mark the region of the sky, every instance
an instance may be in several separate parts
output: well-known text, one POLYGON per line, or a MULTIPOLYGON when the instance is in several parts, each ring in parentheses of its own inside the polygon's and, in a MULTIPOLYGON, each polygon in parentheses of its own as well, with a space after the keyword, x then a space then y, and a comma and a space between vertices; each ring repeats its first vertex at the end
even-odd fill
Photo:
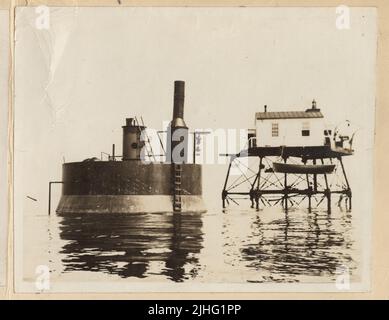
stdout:
MULTIPOLYGON (((101 151, 110 152, 113 142, 120 151, 122 126, 126 117, 142 116, 147 126, 161 130, 163 121, 168 121, 172 114, 174 80, 184 80, 186 84, 185 121, 190 128, 253 128, 255 112, 262 111, 265 103, 270 111, 290 111, 305 110, 316 100, 328 123, 335 125, 345 120, 351 121, 359 130, 355 143, 358 153, 350 166, 351 172, 357 172, 360 164, 364 163, 365 169, 349 178, 358 182, 356 188, 362 190, 371 185, 375 98, 376 30, 376 11, 372 8, 352 8, 350 12, 350 28, 339 30, 336 26, 337 15, 334 8, 53 8, 49 9, 50 21, 48 29, 38 29, 36 23, 38 15, 33 7, 17 9, 16 20, 15 65, 15 184, 16 214, 45 214, 47 210, 48 181, 61 180, 61 166, 63 162, 78 161, 95 156, 100 157, 101 151), (33 202, 27 195, 38 200, 33 202)), ((204 196, 208 206, 220 206, 220 196, 226 171, 226 165, 204 166, 203 175, 204 196)))

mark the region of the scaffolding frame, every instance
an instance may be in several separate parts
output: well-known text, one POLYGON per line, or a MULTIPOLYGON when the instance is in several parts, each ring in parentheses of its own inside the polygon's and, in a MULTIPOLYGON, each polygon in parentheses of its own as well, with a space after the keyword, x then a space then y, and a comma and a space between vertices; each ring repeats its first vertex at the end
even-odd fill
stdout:
POLYGON ((279 147, 253 147, 236 154, 229 155, 230 159, 222 193, 222 204, 224 208, 232 202, 238 205, 240 200, 247 199, 251 202, 251 207, 258 209, 262 206, 274 206, 280 204, 286 212, 290 207, 298 207, 307 199, 309 211, 322 205, 326 198, 327 210, 330 214, 334 196, 339 196, 337 203, 340 208, 344 202, 347 212, 352 210, 352 193, 342 157, 353 155, 353 150, 342 148, 333 149, 329 146, 299 147, 291 147, 281 146, 279 147), (282 162, 286 164, 313 165, 319 164, 324 165, 328 164, 335 165, 334 171, 330 173, 313 174, 295 173, 279 173, 273 171, 273 162, 282 162), (231 177, 231 168, 235 168, 239 173, 232 181, 231 177), (247 157, 248 165, 239 160, 247 157))

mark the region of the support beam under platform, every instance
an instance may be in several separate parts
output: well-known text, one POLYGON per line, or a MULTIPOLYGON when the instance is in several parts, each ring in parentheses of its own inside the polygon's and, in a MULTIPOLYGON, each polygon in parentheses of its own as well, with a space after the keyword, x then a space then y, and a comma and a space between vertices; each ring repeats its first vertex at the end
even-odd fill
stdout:
POLYGON ((308 210, 318 208, 324 203, 329 213, 331 212, 332 197, 339 197, 338 205, 346 204, 346 209, 351 211, 351 190, 342 157, 352 155, 353 151, 346 149, 332 149, 328 146, 306 147, 258 147, 243 151, 238 154, 230 155, 230 161, 222 193, 223 208, 232 203, 238 203, 243 199, 249 199, 253 208, 259 209, 260 205, 271 206, 282 204, 284 210, 301 205, 304 201, 308 201, 308 210), (274 167, 272 163, 282 163, 288 168, 292 168, 291 172, 278 172, 280 164, 274 167), (233 172, 241 172, 241 174, 232 176, 230 167, 239 168, 233 172), (328 172, 328 168, 333 171, 328 172))

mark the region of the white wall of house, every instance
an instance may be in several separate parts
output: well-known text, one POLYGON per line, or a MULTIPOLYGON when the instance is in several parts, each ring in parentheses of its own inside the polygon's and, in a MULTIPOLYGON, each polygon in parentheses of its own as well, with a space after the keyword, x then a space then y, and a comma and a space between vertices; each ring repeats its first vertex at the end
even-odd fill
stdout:
POLYGON ((284 145, 291 146, 315 146, 324 144, 324 131, 326 128, 325 123, 323 118, 304 118, 300 119, 272 119, 256 120, 256 142, 257 146, 280 146, 284 145), (272 133, 276 133, 274 129, 272 131, 273 124, 278 124, 278 136, 273 136, 272 133), (302 130, 304 129, 309 130, 309 136, 302 136, 302 130))

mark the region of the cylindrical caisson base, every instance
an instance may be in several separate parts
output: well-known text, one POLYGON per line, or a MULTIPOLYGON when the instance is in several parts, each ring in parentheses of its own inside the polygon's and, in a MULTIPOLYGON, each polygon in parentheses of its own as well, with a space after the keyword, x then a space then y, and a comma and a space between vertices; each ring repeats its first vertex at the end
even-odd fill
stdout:
MULTIPOLYGON (((74 213, 156 213, 173 211, 174 185, 177 174, 171 164, 163 163, 146 164, 140 161, 91 161, 68 163, 63 164, 63 182, 62 195, 56 211, 61 214, 74 213)), ((180 173, 181 207, 181 212, 206 212, 205 205, 202 198, 201 175, 201 165, 193 164, 182 164, 180 173)))
MULTIPOLYGON (((69 196, 62 196, 57 209, 58 213, 135 213, 155 213, 172 212, 172 207, 173 197, 168 195, 73 195, 69 196)), ((182 212, 196 212, 201 213, 206 212, 205 204, 201 196, 191 195, 182 196, 182 212)))

